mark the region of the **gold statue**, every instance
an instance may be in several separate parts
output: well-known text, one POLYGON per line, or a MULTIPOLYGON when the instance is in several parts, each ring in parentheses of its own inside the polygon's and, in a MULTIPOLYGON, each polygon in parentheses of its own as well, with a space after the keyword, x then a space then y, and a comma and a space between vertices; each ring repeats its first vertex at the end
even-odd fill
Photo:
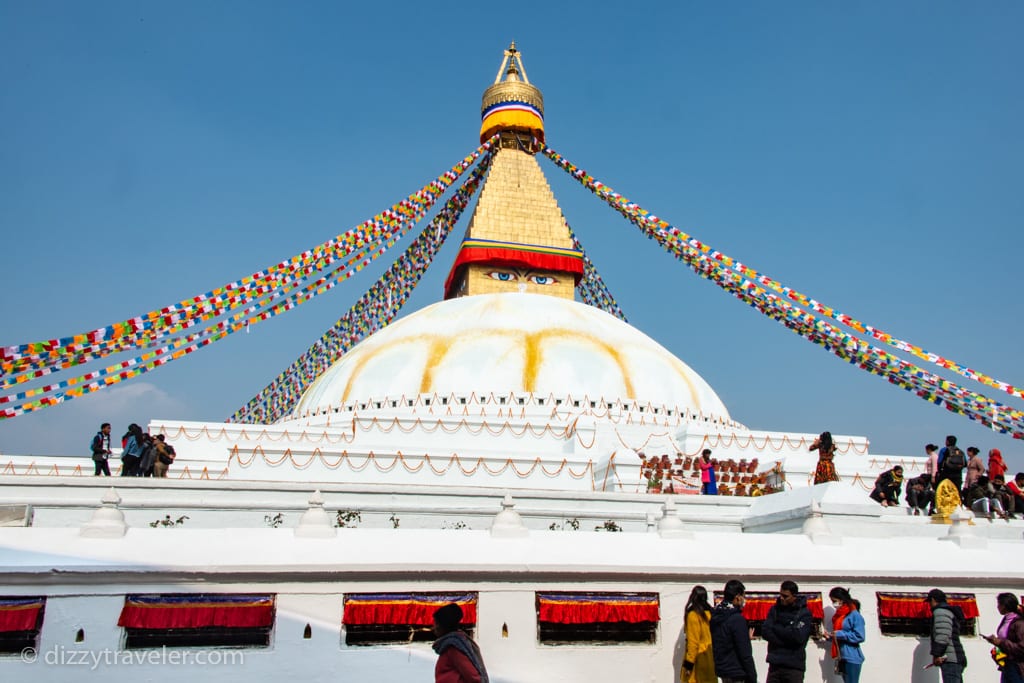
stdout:
POLYGON ((950 516, 961 506, 961 499, 960 494, 955 484, 948 479, 944 479, 937 487, 935 493, 935 504, 936 512, 932 517, 933 522, 938 523, 950 524, 950 516))

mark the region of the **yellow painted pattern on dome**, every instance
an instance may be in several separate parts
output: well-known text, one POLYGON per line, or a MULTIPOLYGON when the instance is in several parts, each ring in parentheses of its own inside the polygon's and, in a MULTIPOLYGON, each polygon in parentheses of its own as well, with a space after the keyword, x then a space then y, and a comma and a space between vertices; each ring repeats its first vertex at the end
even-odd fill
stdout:
POLYGON ((378 344, 374 349, 359 353, 354 353, 350 355, 355 359, 349 361, 355 364, 351 371, 347 380, 341 397, 342 403, 348 401, 353 385, 366 366, 382 352, 403 345, 413 345, 417 343, 429 343, 433 335, 419 335, 404 337, 382 344, 378 344))
MULTIPOLYGON (((469 336, 480 337, 498 337, 519 343, 513 345, 521 350, 524 363, 521 378, 523 390, 532 392, 537 390, 537 380, 543 364, 545 343, 551 340, 559 340, 589 346, 610 358, 619 371, 628 398, 642 398, 635 395, 635 382, 624 356, 620 351, 597 336, 566 328, 548 328, 535 332, 510 329, 481 329, 460 332, 458 336, 442 334, 422 334, 405 337, 384 343, 356 354, 352 360, 355 364, 348 377, 341 399, 341 403, 349 402, 354 384, 369 364, 384 353, 400 346, 420 344, 427 347, 426 359, 421 370, 418 385, 419 393, 429 393, 441 389, 434 386, 437 370, 448 356, 454 343, 469 336)), ((671 367, 685 383, 689 391, 692 405, 701 406, 699 394, 682 366, 676 359, 672 358, 671 367)))
POLYGON ((541 344, 542 338, 541 334, 526 334, 523 339, 524 365, 522 381, 524 390, 531 392, 535 390, 536 384, 536 380, 542 356, 542 351, 541 344))
POLYGON ((449 337, 444 337, 431 340, 424 369, 421 376, 419 393, 428 393, 433 382, 434 372, 436 368, 444 358, 450 348, 449 337))

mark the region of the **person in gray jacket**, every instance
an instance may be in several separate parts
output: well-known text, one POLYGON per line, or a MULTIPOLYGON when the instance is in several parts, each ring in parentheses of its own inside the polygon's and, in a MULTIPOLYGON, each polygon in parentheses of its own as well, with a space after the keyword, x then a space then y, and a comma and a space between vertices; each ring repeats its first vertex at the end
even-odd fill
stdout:
POLYGON ((943 683, 963 683, 963 672, 967 665, 967 659, 960 640, 960 633, 965 622, 962 610, 956 606, 949 605, 945 593, 939 589, 932 589, 924 600, 930 604, 933 617, 930 652, 933 659, 932 665, 940 669, 943 683))

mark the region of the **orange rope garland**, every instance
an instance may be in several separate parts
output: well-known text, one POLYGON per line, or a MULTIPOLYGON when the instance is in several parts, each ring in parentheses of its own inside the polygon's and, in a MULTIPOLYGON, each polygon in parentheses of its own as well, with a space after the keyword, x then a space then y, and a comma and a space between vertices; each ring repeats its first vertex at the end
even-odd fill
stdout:
POLYGON ((498 476, 510 470, 522 479, 528 477, 539 468, 544 475, 553 478, 558 476, 564 471, 573 479, 581 479, 590 474, 593 478, 594 462, 589 460, 581 471, 577 472, 570 467, 567 459, 562 459, 556 469, 550 470, 546 467, 540 457, 535 458, 526 469, 520 469, 512 458, 507 458, 501 466, 492 469, 482 456, 476 458, 472 467, 468 468, 463 464, 463 458, 454 453, 448 457, 446 466, 440 469, 433 464, 436 458, 424 453, 418 465, 410 465, 409 460, 400 451, 386 464, 379 456, 371 451, 363 458, 362 463, 357 464, 355 458, 345 450, 340 454, 337 461, 332 465, 327 462, 325 454, 317 449, 306 459, 300 463, 288 448, 279 459, 269 458, 261 446, 254 447, 249 458, 245 460, 236 444, 229 453, 228 464, 233 460, 242 468, 247 468, 260 456, 268 466, 276 467, 289 460, 296 469, 307 469, 314 461, 319 460, 331 469, 337 469, 344 461, 352 471, 361 472, 372 463, 380 473, 389 473, 400 463, 408 473, 418 473, 425 464, 437 475, 444 476, 455 465, 465 476, 472 476, 482 467, 484 471, 493 476, 498 476))

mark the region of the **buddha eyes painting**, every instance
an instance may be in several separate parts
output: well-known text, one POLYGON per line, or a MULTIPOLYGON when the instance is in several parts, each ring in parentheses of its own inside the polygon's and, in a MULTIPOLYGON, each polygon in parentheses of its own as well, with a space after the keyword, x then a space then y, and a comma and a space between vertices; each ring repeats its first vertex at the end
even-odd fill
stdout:
POLYGON ((553 285, 558 283, 558 279, 551 275, 542 274, 538 274, 533 271, 516 269, 491 270, 486 274, 490 278, 504 282, 527 282, 542 286, 546 286, 553 285))

